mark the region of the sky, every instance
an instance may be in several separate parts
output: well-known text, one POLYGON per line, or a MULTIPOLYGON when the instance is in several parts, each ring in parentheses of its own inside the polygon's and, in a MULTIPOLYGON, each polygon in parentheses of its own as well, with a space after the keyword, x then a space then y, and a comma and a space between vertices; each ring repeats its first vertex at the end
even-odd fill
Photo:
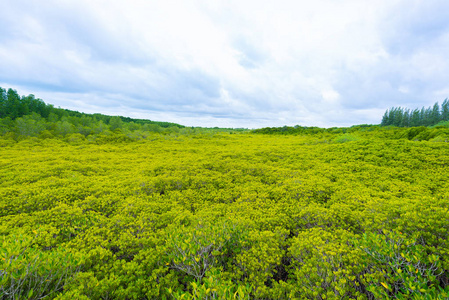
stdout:
POLYGON ((55 106, 89 113, 99 113, 179 123, 186 126, 252 128, 301 125, 306 126, 333 127, 380 123, 383 114, 388 108, 398 106, 412 108, 428 107, 449 97, 449 0, 262 0, 127 0, 0 0, 0 87, 16 89, 20 95, 32 94, 55 106))

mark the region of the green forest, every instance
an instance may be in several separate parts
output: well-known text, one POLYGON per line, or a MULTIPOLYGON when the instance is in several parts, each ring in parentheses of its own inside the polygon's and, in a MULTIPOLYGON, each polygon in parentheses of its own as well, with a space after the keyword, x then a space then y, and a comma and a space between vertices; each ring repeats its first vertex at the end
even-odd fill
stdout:
MULTIPOLYGON (((88 114, 61 108, 55 108, 52 104, 47 104, 41 99, 37 98, 33 95, 21 96, 15 90, 11 89, 6 90, 0 87, 0 135, 11 139, 18 140, 34 137, 42 139, 49 138, 65 138, 78 140, 87 138, 98 141, 111 139, 120 140, 136 140, 145 138, 152 132, 168 134, 173 133, 196 131, 192 128, 187 128, 182 125, 174 123, 131 118, 120 116, 110 116, 97 113, 95 114, 88 114)), ((196 128, 197 131, 207 129, 196 128)))
POLYGON ((425 108, 423 107, 420 109, 416 108, 412 110, 410 109, 398 107, 393 107, 386 111, 382 118, 381 125, 385 126, 392 125, 400 127, 430 126, 435 125, 449 121, 449 104, 448 99, 445 99, 440 107, 437 101, 432 107, 425 108))
MULTIPOLYGON (((0 289, 0 299, 371 299, 449 299, 449 183, 447 176, 449 161, 449 124, 445 117, 446 99, 438 110, 438 121, 416 124, 386 123, 337 128, 294 126, 263 128, 254 130, 186 127, 179 124, 84 113, 54 107, 33 96, 20 96, 12 89, 0 89, 0 289)), ((394 115, 411 111, 392 107, 385 115, 394 115)))

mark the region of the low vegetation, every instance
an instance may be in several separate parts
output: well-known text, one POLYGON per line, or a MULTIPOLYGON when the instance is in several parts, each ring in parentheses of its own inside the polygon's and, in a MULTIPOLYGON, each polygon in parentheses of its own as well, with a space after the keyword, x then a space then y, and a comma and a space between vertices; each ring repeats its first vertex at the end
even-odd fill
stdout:
POLYGON ((307 134, 152 133, 147 138, 134 141, 123 139, 102 140, 76 137, 11 139, 7 134, 1 139, 0 156, 0 266, 1 278, 0 299, 39 299, 43 297, 61 299, 377 299, 387 298, 408 299, 447 299, 449 290, 449 185, 446 174, 449 160, 446 128, 400 128, 363 126, 333 132, 323 131, 307 134))

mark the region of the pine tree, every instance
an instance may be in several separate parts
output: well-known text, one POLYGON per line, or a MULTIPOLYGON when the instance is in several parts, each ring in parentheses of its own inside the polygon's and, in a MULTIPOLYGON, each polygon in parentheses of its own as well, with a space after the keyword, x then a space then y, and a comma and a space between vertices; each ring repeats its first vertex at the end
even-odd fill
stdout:
POLYGON ((440 120, 441 119, 440 112, 440 108, 438 102, 436 102, 433 107, 432 110, 430 118, 431 125, 433 125, 437 124, 440 120))
POLYGON ((441 108, 441 120, 444 121, 449 121, 449 103, 447 97, 443 102, 441 108))
POLYGON ((408 109, 404 109, 403 111, 402 118, 400 126, 403 127, 409 127, 410 121, 410 110, 408 109))
POLYGON ((410 126, 413 127, 421 126, 420 125, 420 110, 415 108, 411 114, 410 126))
POLYGON ((382 118, 381 124, 382 126, 386 126, 390 125, 389 112, 389 110, 387 110, 384 114, 382 118))
POLYGON ((426 107, 428 108, 423 107, 420 109, 417 108, 413 110, 408 109, 399 107, 393 107, 387 110, 384 114, 382 118, 381 125, 384 126, 392 125, 400 127, 408 127, 427 126, 431 126, 437 124, 441 121, 449 121, 449 100, 445 99, 440 109, 438 102, 437 102, 432 106, 426 107))
POLYGON ((426 120, 425 122, 426 114, 426 110, 424 106, 423 106, 420 111, 420 117, 419 126, 426 126, 426 120))
POLYGON ((403 109, 401 107, 397 107, 395 110, 394 114, 394 118, 393 125, 397 126, 401 126, 402 121, 403 117, 403 109))

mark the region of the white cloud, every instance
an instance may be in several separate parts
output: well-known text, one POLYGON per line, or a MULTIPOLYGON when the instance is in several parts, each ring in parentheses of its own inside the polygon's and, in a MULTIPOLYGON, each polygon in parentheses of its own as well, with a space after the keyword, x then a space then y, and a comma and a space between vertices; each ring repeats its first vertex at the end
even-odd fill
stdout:
POLYGON ((322 97, 326 104, 331 105, 335 103, 339 100, 340 96, 340 94, 336 91, 332 89, 328 90, 326 90, 322 91, 322 97))
POLYGON ((17 87, 19 93, 31 92, 51 103, 73 109, 143 117, 152 119, 163 118, 188 125, 250 127, 293 125, 345 126, 360 123, 378 123, 385 109, 409 103, 420 106, 444 99, 449 80, 449 23, 442 8, 449 7, 444 1, 375 0, 371 1, 341 0, 294 1, 290 0, 270 1, 241 0, 215 1, 197 0, 175 1, 75 0, 36 2, 29 0, 6 0, 0 26, 0 80, 4 87, 17 87))

